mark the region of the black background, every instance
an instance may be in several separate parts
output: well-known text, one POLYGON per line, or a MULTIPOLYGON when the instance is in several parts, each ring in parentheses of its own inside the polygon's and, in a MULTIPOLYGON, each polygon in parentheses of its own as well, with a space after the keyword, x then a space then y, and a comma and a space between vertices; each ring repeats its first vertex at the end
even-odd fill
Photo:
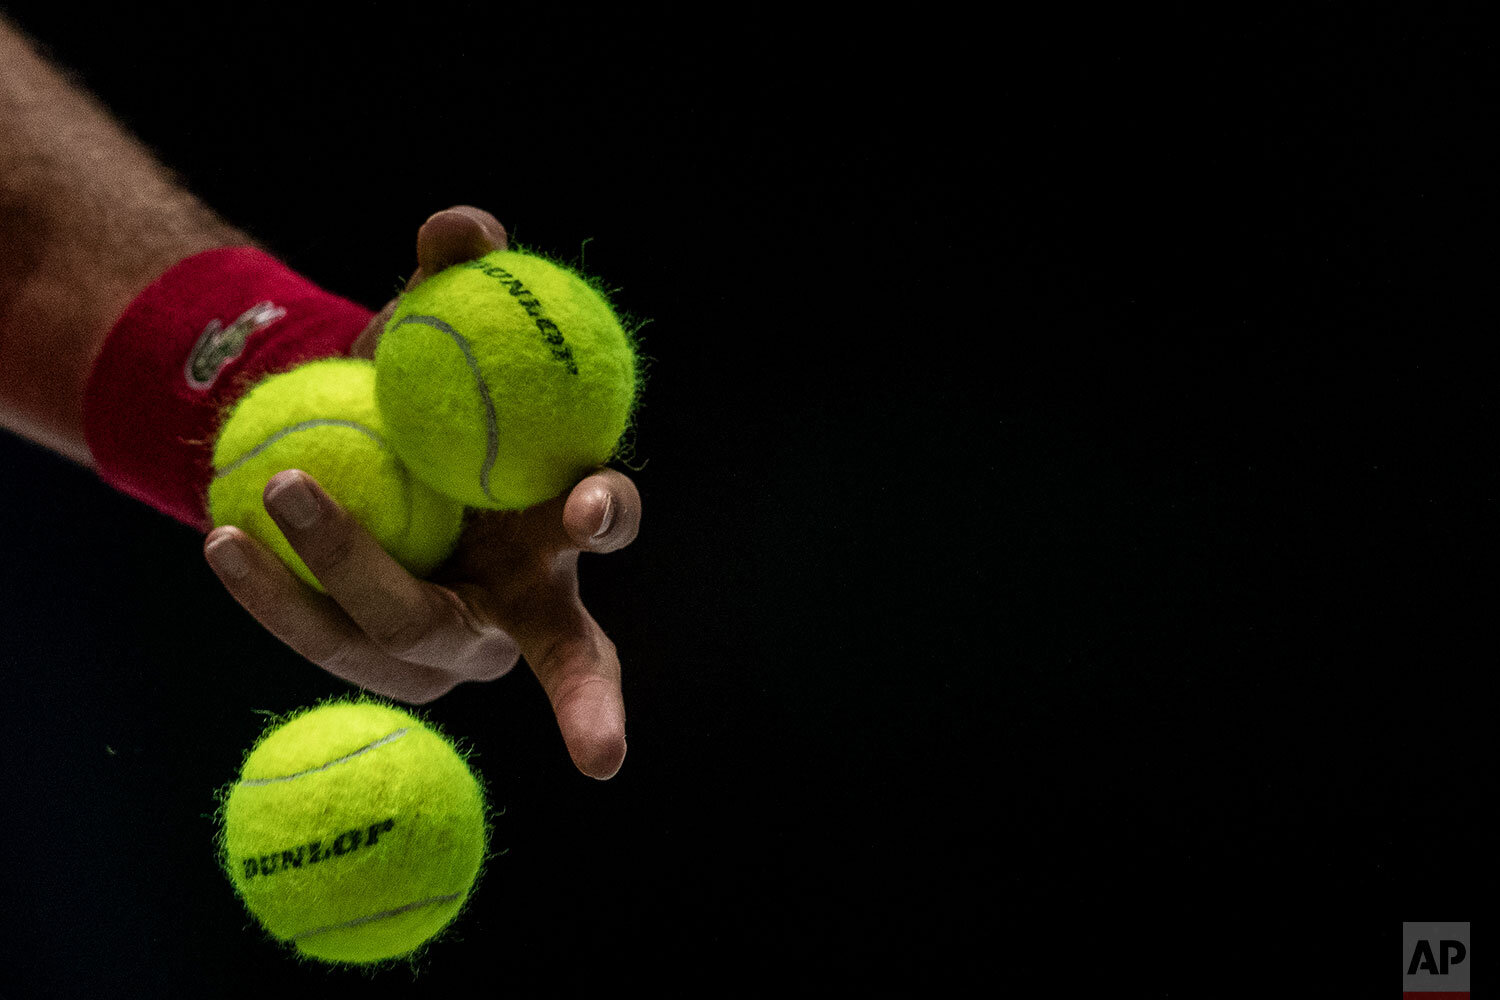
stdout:
POLYGON ((631 749, 621 774, 601 785, 574 771, 531 674, 461 688, 430 707, 432 718, 471 744, 500 806, 497 859, 456 931, 421 966, 368 978, 295 962, 258 934, 212 862, 212 801, 271 711, 287 711, 346 688, 266 635, 222 590, 189 531, 12 436, 1 440, 6 708, 5 995, 208 995, 243 991, 540 993, 640 986, 703 993, 863 982, 1107 983, 1121 993, 1202 994, 1254 982, 1392 988, 1400 921, 1469 917, 1478 851, 1476 728, 1489 695, 1478 646, 1494 506, 1493 368, 1476 361, 1494 320, 1470 302, 1493 283, 1478 67, 1494 58, 1472 11, 1393 14, 1368 5, 1315 4, 1210 23, 1184 12, 983 23, 938 8, 820 22, 756 9, 655 20, 463 5, 241 6, 92 13, 13 3, 6 10, 212 206, 321 285, 376 309, 412 269, 415 228, 434 210, 463 202, 491 209, 523 243, 583 260, 640 317, 651 368, 635 448, 644 530, 627 552, 583 559, 584 598, 622 653, 631 749))

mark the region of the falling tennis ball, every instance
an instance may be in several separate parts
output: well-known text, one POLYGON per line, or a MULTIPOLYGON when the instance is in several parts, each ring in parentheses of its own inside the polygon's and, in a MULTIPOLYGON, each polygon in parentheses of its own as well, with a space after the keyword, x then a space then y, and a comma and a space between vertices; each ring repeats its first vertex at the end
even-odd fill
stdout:
POLYGON ((388 435, 375 402, 375 368, 368 359, 330 358, 304 364, 290 371, 268 377, 251 388, 232 409, 217 436, 213 456, 214 471, 208 493, 208 510, 215 526, 236 525, 272 549, 301 578, 320 591, 324 590, 263 506, 263 491, 274 474, 291 468, 305 471, 398 561, 416 576, 425 576, 451 554, 462 528, 463 506, 437 492, 412 475, 389 444, 388 435))
POLYGON ((504 249, 443 270, 402 295, 383 332, 376 351, 376 398, 394 448, 412 471, 436 489, 470 506, 500 510, 522 509, 556 496, 592 469, 615 457, 636 405, 639 375, 634 343, 604 296, 577 273, 534 254, 504 249))
POLYGON ((238 779, 221 794, 219 860, 242 900, 268 933, 309 957, 332 963, 374 963, 409 955, 448 926, 465 905, 487 856, 488 826, 484 793, 478 779, 449 741, 412 714, 375 699, 335 701, 308 709, 268 729, 246 756, 238 779))

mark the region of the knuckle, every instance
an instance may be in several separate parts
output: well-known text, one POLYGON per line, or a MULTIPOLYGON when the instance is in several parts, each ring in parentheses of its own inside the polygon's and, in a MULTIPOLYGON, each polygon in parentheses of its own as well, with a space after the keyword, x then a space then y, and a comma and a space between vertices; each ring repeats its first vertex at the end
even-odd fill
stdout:
POLYGON ((403 658, 419 658, 433 636, 433 629, 430 622, 417 618, 402 618, 383 624, 382 630, 372 637, 380 648, 395 656, 403 658))
POLYGON ((498 631, 491 635, 476 639, 466 660, 469 670, 469 679, 482 682, 493 681, 508 674, 519 663, 520 655, 515 643, 508 636, 498 631))
POLYGON ((429 651, 432 644, 439 634, 439 619, 435 609, 429 605, 418 609, 397 611, 381 620, 371 637, 380 648, 393 655, 403 658, 416 658, 429 651))
POLYGON ((606 649, 613 653, 613 643, 604 636, 591 637, 574 636, 555 641, 546 650, 542 658, 545 671, 552 680, 547 686, 549 698, 557 707, 577 697, 580 692, 597 684, 608 684, 608 680, 592 667, 604 659, 606 649))
POLYGON ((338 522, 323 536, 317 549, 303 558, 321 579, 326 575, 335 579, 347 574, 350 570, 356 548, 353 534, 346 523, 338 522))
POLYGON ((589 674, 561 675, 549 693, 554 704, 560 706, 572 700, 580 692, 595 683, 599 679, 589 674))
POLYGON ((357 649, 353 644, 341 638, 331 638, 326 640, 312 640, 303 647, 305 655, 313 662, 335 675, 348 679, 357 675, 362 669, 361 658, 357 649))
POLYGON ((422 668, 401 669, 397 676, 387 686, 392 689, 389 696, 408 704, 423 705, 434 701, 446 694, 458 684, 459 680, 446 672, 433 668, 422 668))

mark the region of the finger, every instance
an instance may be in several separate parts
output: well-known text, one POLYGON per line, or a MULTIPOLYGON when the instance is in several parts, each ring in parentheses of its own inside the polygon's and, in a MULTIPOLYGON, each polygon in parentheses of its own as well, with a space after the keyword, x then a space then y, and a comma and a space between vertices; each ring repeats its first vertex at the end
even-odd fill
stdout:
POLYGON ((616 551, 627 546, 638 536, 641 519, 641 501, 637 486, 626 476, 612 469, 601 469, 586 477, 566 494, 529 509, 522 514, 520 531, 528 547, 546 553, 573 550, 603 553, 616 551))
POLYGON ((417 242, 418 267, 406 286, 408 291, 427 278, 453 265, 476 259, 498 249, 505 249, 508 245, 508 238, 503 226, 492 214, 472 206, 460 205, 436 213, 427 219, 418 231, 417 242))
POLYGON ((459 602, 444 600, 435 588, 415 578, 380 546, 373 536, 319 486, 312 477, 299 470, 287 470, 272 477, 265 490, 265 505, 294 549, 337 604, 379 650, 399 660, 453 672, 473 658, 486 639, 477 622, 463 616, 459 602))
POLYGON ((582 480, 570 493, 563 511, 562 522, 570 539, 579 550, 600 553, 617 551, 631 544, 638 535, 642 516, 642 505, 638 489, 630 478, 613 469, 602 469, 582 480))
POLYGON ((268 631, 300 655, 338 677, 384 696, 415 704, 429 702, 454 687, 454 678, 433 668, 405 663, 377 649, 365 634, 339 607, 295 576, 272 552, 236 527, 220 527, 206 536, 204 550, 209 564, 237 602, 268 631))
POLYGON ((618 773, 626 753, 625 719, 619 658, 615 646, 581 604, 575 589, 570 593, 539 594, 519 611, 519 618, 509 630, 515 635, 528 662, 547 694, 571 758, 582 773, 602 781, 618 773))
MULTIPOLYGON (((418 265, 403 288, 408 291, 432 275, 450 266, 480 257, 494 250, 508 248, 508 237, 502 224, 490 213, 472 206, 461 205, 440 211, 429 217, 418 230, 417 243, 418 265)), ((398 296, 389 301, 369 322, 350 347, 348 356, 373 358, 379 338, 399 302, 398 296)))

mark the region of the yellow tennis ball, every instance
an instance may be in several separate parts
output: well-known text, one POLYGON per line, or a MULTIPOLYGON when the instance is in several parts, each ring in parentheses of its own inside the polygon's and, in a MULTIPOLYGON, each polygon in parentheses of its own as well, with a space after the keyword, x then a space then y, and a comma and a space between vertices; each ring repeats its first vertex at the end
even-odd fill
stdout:
POLYGON ((464 907, 486 858, 489 828, 481 783, 449 741, 412 714, 374 699, 336 701, 308 709, 267 730, 245 758, 239 778, 221 794, 219 858, 241 899, 267 932, 307 956, 332 963, 373 963, 407 955, 438 934, 464 907))
POLYGON ((579 274, 539 256, 506 249, 446 269, 402 295, 383 332, 376 351, 376 397, 394 447, 408 466, 431 486, 473 507, 505 510, 521 509, 556 496, 593 468, 614 457, 634 411, 640 377, 633 341, 605 298, 579 274))
POLYGON ((236 525, 272 549, 301 578, 320 591, 324 590, 264 507, 263 492, 270 479, 281 470, 300 469, 308 473, 399 562, 416 576, 425 576, 450 555, 462 529, 463 507, 411 475, 389 444, 387 431, 374 400, 375 370, 370 360, 330 357, 263 379, 238 401, 217 434, 213 457, 214 474, 208 492, 208 510, 215 526, 236 525))

